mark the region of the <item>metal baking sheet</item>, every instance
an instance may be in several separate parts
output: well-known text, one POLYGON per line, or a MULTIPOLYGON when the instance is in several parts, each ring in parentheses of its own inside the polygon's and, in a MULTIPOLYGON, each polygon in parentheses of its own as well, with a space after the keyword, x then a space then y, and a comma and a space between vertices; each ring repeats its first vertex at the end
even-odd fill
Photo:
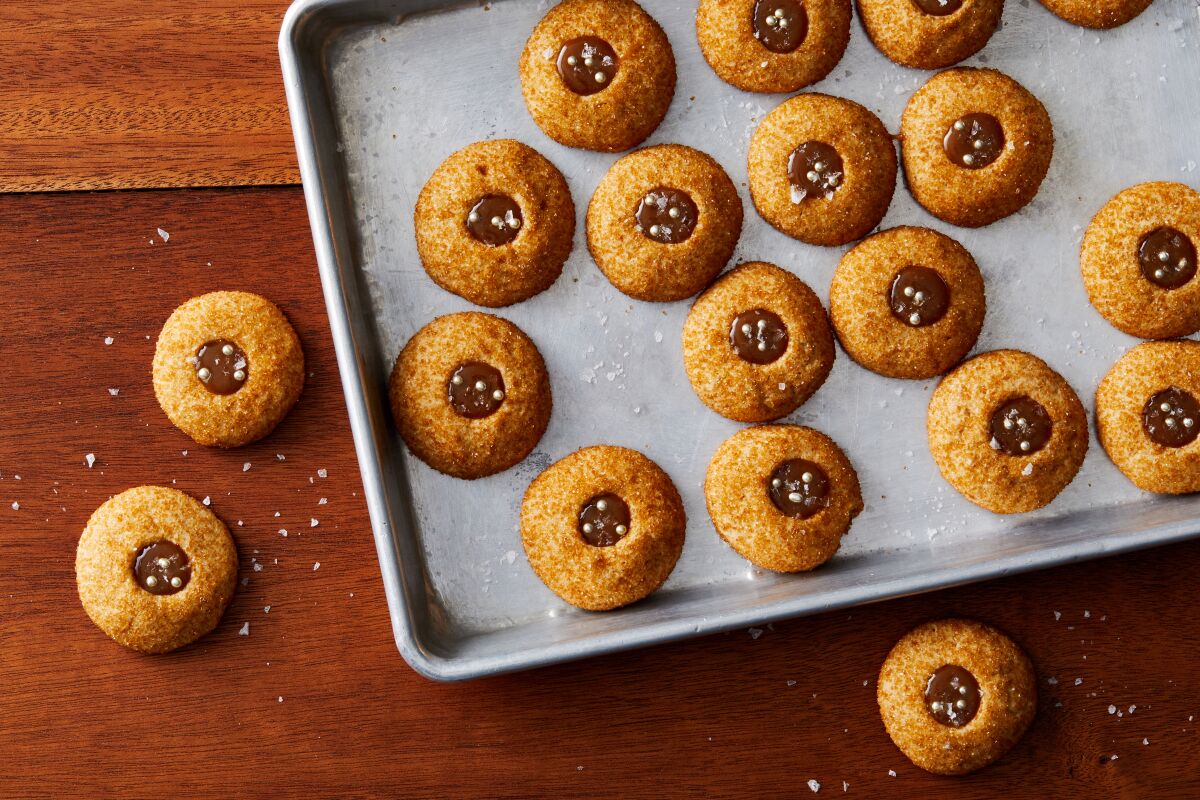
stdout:
MULTIPOLYGON (((584 240, 583 215, 595 184, 618 156, 567 149, 551 141, 532 123, 522 102, 516 65, 525 39, 551 2, 532 0, 447 5, 429 0, 300 0, 287 12, 280 39, 283 69, 315 245, 395 636, 401 653, 420 673, 443 681, 497 673, 832 609, 1188 538, 1200 532, 1200 497, 1165 498, 1139 492, 1116 470, 1093 439, 1082 472, 1048 509, 1004 518, 973 507, 942 480, 927 449, 924 414, 934 383, 887 380, 860 369, 841 352, 826 386, 786 421, 815 426, 839 441, 859 470, 866 505, 833 561, 811 574, 787 577, 755 569, 718 540, 705 509, 701 480, 718 443, 742 427, 707 410, 692 393, 682 367, 679 335, 689 303, 651 304, 633 301, 613 289, 590 260, 584 240), (546 436, 525 463, 497 476, 468 483, 437 474, 407 452, 389 422, 384 391, 391 361, 409 336, 435 316, 472 307, 429 281, 415 252, 411 215, 419 188, 445 156, 474 140, 515 137, 544 153, 568 177, 580 219, 573 253, 556 285, 533 299, 497 312, 521 326, 539 346, 550 370, 556 407, 546 436), (688 514, 687 543, 671 579, 648 600, 617 612, 592 614, 567 607, 539 582, 524 558, 517 525, 520 499, 534 474, 579 447, 599 442, 633 446, 659 463, 679 486, 688 514)), ((1068 379, 1091 412, 1097 379, 1135 340, 1111 328, 1087 303, 1076 263, 1082 231, 1097 208, 1120 188, 1150 179, 1196 182, 1200 120, 1200 21, 1195 0, 1159 0, 1137 20, 1112 32, 1093 32, 1059 21, 1035 2, 1009 2, 1001 28, 984 51, 965 63, 1000 68, 1030 88, 1049 108, 1058 142, 1050 172, 1035 202, 1015 216, 980 230, 954 229, 923 212, 900 185, 883 226, 926 225, 957 238, 975 255, 987 280, 988 314, 975 352, 1013 346, 1038 354, 1068 379)), ((747 213, 735 260, 769 260, 798 274, 827 302, 831 273, 845 248, 816 248, 786 238, 757 217, 745 188, 747 143, 758 121, 784 98, 743 93, 721 82, 703 61, 694 37, 695 2, 643 0, 671 39, 678 64, 678 87, 668 117, 647 143, 681 142, 713 154, 737 182, 747 213)), ((893 132, 907 98, 932 74, 895 66, 873 48, 856 19, 847 53, 832 75, 812 89, 855 99, 877 113, 893 132)))

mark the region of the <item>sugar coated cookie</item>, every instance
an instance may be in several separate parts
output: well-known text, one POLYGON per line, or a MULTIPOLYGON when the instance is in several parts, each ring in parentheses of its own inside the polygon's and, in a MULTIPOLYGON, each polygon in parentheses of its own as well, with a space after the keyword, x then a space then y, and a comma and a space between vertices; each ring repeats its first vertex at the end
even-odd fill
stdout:
POLYGON ((966 227, 981 227, 1014 213, 1033 200, 1049 168, 1055 142, 1050 118, 1041 102, 1011 77, 992 69, 957 68, 935 75, 909 99, 901 120, 902 155, 907 183, 915 199, 930 213, 947 222, 966 227))
POLYGON ((570 252, 575 228, 575 210, 567 184, 560 172, 538 152, 517 141, 505 139, 473 143, 450 156, 435 171, 420 192, 413 218, 418 251, 426 272, 441 287, 481 306, 498 307, 520 302, 548 288, 557 279, 570 252))
POLYGON ((609 610, 640 600, 655 591, 671 573, 684 545, 686 519, 682 501, 671 479, 655 463, 637 451, 615 446, 595 446, 582 449, 553 464, 533 480, 525 493, 520 512, 521 537, 531 567, 548 588, 570 604, 591 611, 609 610))
POLYGON ((957 363, 974 345, 982 326, 986 307, 983 278, 971 254, 955 240, 927 228, 902 227, 883 231, 862 241, 844 255, 834 274, 830 292, 831 320, 845 351, 862 366, 886 377, 924 379, 939 375, 957 363))
POLYGON ((972 772, 997 761, 1017 743, 1034 719, 1037 703, 1036 676, 1029 658, 1011 639, 993 628, 974 621, 949 619, 924 624, 905 635, 892 649, 883 664, 878 678, 877 699, 882 720, 891 740, 917 767, 941 775, 960 775, 972 772))
POLYGON ((1003 0, 858 0, 859 16, 869 37, 879 50, 891 60, 901 65, 921 69, 939 69, 953 65, 975 54, 985 46, 999 25, 1003 8, 1003 0))
POLYGON ((500 472, 522 461, 539 442, 548 424, 552 408, 550 382, 541 354, 527 335, 512 323, 487 313, 467 312, 438 317, 416 333, 398 355, 389 382, 389 403, 400 435, 415 455, 434 469, 458 478, 474 479, 500 472))
POLYGON ((690 383, 702 402, 720 415, 742 422, 761 422, 782 418, 800 406, 823 384, 833 365, 835 350, 827 317, 818 297, 804 282, 777 266, 753 261, 731 270, 698 298, 686 318, 682 338, 684 364, 690 383))
POLYGON ((705 59, 722 80, 744 91, 772 93, 792 92, 823 79, 840 61, 848 43, 851 15, 851 0, 700 0, 696 16, 697 39, 705 59))
POLYGON ((881 122, 870 111, 850 100, 811 93, 794 96, 769 113, 757 127, 750 142, 748 161, 750 191, 755 206, 764 219, 785 234, 810 244, 837 246, 861 237, 879 224, 887 210, 894 192, 897 166, 893 141, 881 122))
POLYGON ((704 488, 708 510, 718 534, 739 554, 761 568, 784 572, 808 571, 828 561, 835 554, 852 521, 864 508, 856 471, 839 447, 827 436, 810 428, 791 425, 766 425, 741 430, 720 445, 708 466, 704 488))
POLYGON ((1088 445, 1087 417, 1078 397, 1065 380, 1037 357, 1017 350, 997 350, 972 358, 945 377, 933 393, 928 409, 927 424, 930 450, 944 478, 970 501, 994 513, 1014 513, 1034 510, 1050 503, 1073 479, 1082 464, 1088 445))
POLYGON ((587 210, 587 231, 589 250, 600 269, 621 292, 640 300, 671 301, 692 296, 708 285, 730 259, 742 227, 743 211, 736 187, 718 163, 709 156, 689 147, 671 144, 646 148, 626 155, 613 164, 599 184, 587 210))
POLYGON ((1200 342, 1187 341, 1141 343, 1125 354, 1100 382, 1096 395, 1096 426, 1100 443, 1118 468, 1140 489, 1156 493, 1179 494, 1200 491, 1200 365, 1200 342))
POLYGON ((1120 191, 1095 215, 1084 236, 1080 259, 1083 280, 1091 303, 1112 325, 1131 335, 1144 338, 1172 338, 1190 335, 1200 329, 1200 280, 1196 280, 1197 250, 1200 245, 1200 193, 1183 184, 1164 182, 1145 183, 1120 191))
POLYGON ((161 653, 181 648, 214 629, 234 593, 238 567, 236 548, 225 525, 206 506, 178 490, 157 486, 142 486, 127 490, 106 501, 92 515, 78 543, 75 568, 79 597, 88 616, 106 634, 125 647, 148 653, 161 653))
POLYGON ((1149 7, 1153 0, 1041 0, 1042 4, 1050 11, 1064 20, 1079 26, 1096 29, 1105 29, 1117 27, 1130 21, 1139 15, 1149 7))
POLYGON ((272 302, 248 292, 218 291, 190 299, 172 313, 159 333, 153 363, 153 385, 157 400, 171 422, 199 444, 226 448, 240 446, 263 438, 275 428, 298 400, 304 383, 304 357, 298 337, 282 313, 272 302))
POLYGON ((550 137, 563 145, 591 150, 616 152, 634 147, 650 135, 663 119, 673 97, 676 77, 675 62, 670 43, 658 23, 632 0, 565 0, 551 9, 533 30, 520 59, 521 86, 527 108, 536 123, 550 137))

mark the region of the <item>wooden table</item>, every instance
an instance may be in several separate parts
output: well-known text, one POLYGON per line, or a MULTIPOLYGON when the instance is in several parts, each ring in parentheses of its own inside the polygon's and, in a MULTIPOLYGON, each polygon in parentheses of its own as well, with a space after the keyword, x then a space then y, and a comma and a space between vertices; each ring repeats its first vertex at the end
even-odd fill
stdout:
POLYGON ((810 778, 827 794, 867 797, 1200 797, 1200 637, 1194 577, 1200 567, 1200 541, 776 625, 463 685, 434 685, 409 670, 394 648, 298 187, 188 190, 179 187, 295 183, 296 175, 273 42, 284 3, 271 0, 117 2, 51 4, 10 0, 0 11, 0 188, 0 261, 7 291, 0 365, 0 797, 195 796, 413 797, 808 796, 810 778), (210 501, 238 538, 244 583, 216 632, 177 654, 147 658, 121 649, 90 624, 76 597, 72 563, 77 537, 91 511, 109 495, 141 483, 168 483, 210 501), (1008 630, 1039 666, 1042 706, 1030 734, 1000 763, 966 779, 935 778, 912 766, 888 741, 874 705, 874 675, 894 639, 922 620, 951 614, 976 616, 1008 630), (189 296, 218 288, 258 290, 279 303, 300 332, 313 372, 299 406, 267 441, 231 453, 197 447, 169 425, 154 401, 148 374, 155 335, 171 308, 189 296), (26 191, 134 188, 173 190, 66 194, 15 194, 26 191))

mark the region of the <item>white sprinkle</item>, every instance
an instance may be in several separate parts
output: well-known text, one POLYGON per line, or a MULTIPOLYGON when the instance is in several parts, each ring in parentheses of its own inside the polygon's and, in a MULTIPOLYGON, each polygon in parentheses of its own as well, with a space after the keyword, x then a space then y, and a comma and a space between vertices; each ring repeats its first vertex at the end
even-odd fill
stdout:
POLYGON ((110 336, 106 337, 105 336, 104 343, 107 347, 108 346, 112 345, 114 342, 114 338, 110 336))
POLYGON ((821 785, 818 781, 814 779, 807 780, 807 785, 814 794, 820 791, 821 785))
POLYGON ((85 455, 85 460, 88 468, 91 469, 95 463, 96 459, 93 453, 89 453, 85 455))
POLYGON ((251 468, 251 462, 244 462, 243 467, 243 472, 248 472, 251 468))
POLYGON ((248 636, 250 631, 250 623, 246 621, 239 631, 239 635, 244 636, 248 636))
POLYGON ((315 571, 319 569, 321 565, 319 561, 318 562, 314 562, 312 570, 315 571))
POLYGON ((108 391, 109 395, 114 397, 119 395, 120 388, 109 388, 108 391))
POLYGON ((310 527, 316 528, 319 524, 319 521, 315 518, 311 518, 310 521, 310 527))
POLYGON ((323 479, 326 478, 328 473, 326 469, 322 468, 317 470, 317 476, 323 479))
POLYGON ((203 505, 208 506, 212 505, 211 504, 211 499, 209 496, 205 496, 203 500, 202 501, 203 505))
POLYGON ((157 228, 157 233, 160 238, 165 242, 169 241, 170 235, 168 232, 161 228, 157 228))

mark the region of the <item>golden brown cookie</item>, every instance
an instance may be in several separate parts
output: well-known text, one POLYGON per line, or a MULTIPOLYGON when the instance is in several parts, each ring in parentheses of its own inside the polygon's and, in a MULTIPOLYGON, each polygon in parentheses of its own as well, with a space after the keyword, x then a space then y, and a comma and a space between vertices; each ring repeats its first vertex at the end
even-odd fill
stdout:
POLYGON ((901 65, 921 69, 938 69, 953 65, 975 54, 985 46, 999 25, 1003 8, 1003 0, 858 0, 859 16, 870 39, 885 56, 901 65))
POLYGON ((762 262, 749 262, 729 271, 696 300, 685 321, 682 337, 684 364, 691 386, 705 405, 725 417, 742 422, 765 422, 786 416, 806 401, 826 380, 835 359, 833 339, 825 311, 815 293, 802 281, 781 268, 762 262))
POLYGON ((944 378, 933 393, 928 409, 927 424, 930 450, 944 478, 967 499, 992 512, 1005 514, 1030 511, 1047 505, 1072 481, 1082 464, 1088 445, 1087 416, 1075 392, 1058 373, 1032 354, 1013 350, 996 350, 971 358, 944 378))
POLYGON ((1186 336, 1200 330, 1200 280, 1196 280, 1197 248, 1200 244, 1200 194, 1184 184, 1165 182, 1143 183, 1117 193, 1095 216, 1084 235, 1080 259, 1085 288, 1094 307, 1115 327, 1133 336, 1158 339, 1186 336))
POLYGON ((740 555, 760 567, 781 572, 806 572, 828 561, 835 554, 853 519, 864 509, 857 473, 841 449, 827 436, 810 428, 791 425, 764 425, 741 430, 720 445, 708 466, 704 488, 708 510, 718 534, 740 555))
POLYGON ((588 248, 600 269, 619 290, 639 300, 672 301, 692 296, 708 285, 728 262, 740 234, 744 212, 736 188, 720 165, 706 154, 689 147, 671 144, 646 148, 627 155, 615 162, 600 182, 589 204, 587 215, 588 248))
POLYGON ((700 0, 696 16, 697 39, 705 59, 721 79, 742 90, 767 93, 792 92, 816 82, 828 75, 841 59, 848 43, 851 14, 851 0, 700 0))
POLYGON ((845 351, 861 366, 887 377, 924 379, 939 375, 957 363, 974 345, 981 329, 986 309, 983 278, 971 254, 957 241, 928 228, 900 227, 874 234, 846 252, 834 273, 830 291, 830 312, 833 325, 845 351))
POLYGON ((879 224, 888 209, 894 191, 897 166, 893 140, 877 117, 853 101, 816 93, 796 95, 769 113, 755 131, 750 142, 748 161, 750 191, 755 206, 764 219, 785 234, 810 244, 837 246, 861 237, 879 224))
POLYGON ((186 645, 214 629, 234 592, 238 567, 236 548, 225 525, 204 505, 178 490, 158 486, 138 486, 110 498, 93 513, 78 543, 75 568, 79 597, 88 616, 106 634, 124 646, 146 653, 163 653, 186 645))
POLYGON ((153 382, 156 399, 172 423, 199 444, 227 448, 241 446, 267 436, 297 402, 304 384, 304 356, 299 339, 281 311, 272 302, 248 292, 218 291, 190 299, 172 313, 159 333, 153 363, 153 382))
POLYGON ((532 568, 549 589, 570 604, 591 611, 610 610, 640 600, 655 591, 671 573, 684 545, 686 519, 682 501, 671 479, 655 463, 637 451, 615 446, 595 446, 581 449, 550 466, 529 484, 521 506, 520 522, 523 545, 532 568))
POLYGON ((1200 491, 1200 387, 1200 342, 1182 341, 1141 343, 1118 360, 1099 384, 1096 395, 1096 426, 1100 443, 1118 468, 1141 490, 1159 493, 1180 494, 1200 491))
POLYGON ((632 0, 565 0, 549 10, 531 33, 520 59, 521 86, 527 108, 537 125, 550 137, 563 145, 591 150, 615 152, 633 148, 651 134, 665 116, 673 96, 676 77, 673 52, 665 34, 657 22, 632 0))
POLYGON ((552 408, 550 383, 542 356, 530 338, 513 323, 490 314, 469 311, 438 317, 418 331, 398 354, 389 382, 389 401, 399 433, 414 454, 434 469, 458 478, 474 479, 498 473, 522 461, 539 442, 548 424, 552 408))
POLYGON ((1114 28, 1129 22, 1147 9, 1153 0, 1040 0, 1045 7, 1060 18, 1076 25, 1096 29, 1105 29, 1114 28))
POLYGON ((911 97, 901 118, 902 153, 906 180, 915 199, 930 213, 947 222, 966 227, 981 227, 1014 213, 1033 200, 1049 168, 1055 141, 1050 117, 1039 100, 1013 79, 993 69, 956 68, 937 74, 911 97))
POLYGON ((1028 657, 1011 639, 993 628, 974 621, 949 619, 924 624, 909 632, 892 648, 881 668, 876 692, 881 718, 892 741, 917 766, 935 774, 960 775, 969 773, 995 762, 1013 747, 1034 720, 1037 704, 1036 674, 1028 657))
POLYGON ((441 287, 481 306, 498 307, 520 302, 548 288, 558 277, 571 250, 575 226, 575 210, 567 184, 560 172, 537 151, 513 139, 476 142, 450 155, 435 171, 421 190, 414 212, 414 225, 418 251, 426 272, 441 287))

